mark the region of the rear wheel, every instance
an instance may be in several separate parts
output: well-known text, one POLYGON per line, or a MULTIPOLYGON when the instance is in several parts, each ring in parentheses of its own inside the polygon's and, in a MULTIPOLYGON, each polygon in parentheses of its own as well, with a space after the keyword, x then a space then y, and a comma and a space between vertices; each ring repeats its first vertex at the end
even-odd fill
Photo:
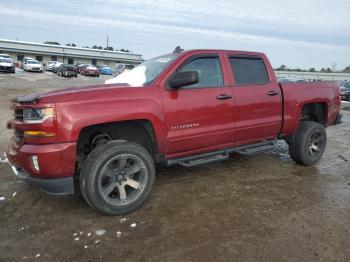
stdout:
POLYGON ((155 168, 153 159, 147 150, 136 143, 124 141, 111 141, 94 149, 86 159, 80 175, 80 187, 83 196, 90 206, 106 214, 115 215, 124 214, 133 211, 139 207, 145 202, 151 191, 155 178, 155 168))
POLYGON ((316 122, 308 121, 302 121, 296 133, 292 137, 288 139, 289 148, 289 152, 292 159, 299 164, 308 166, 315 165, 321 158, 325 150, 327 139, 327 135, 324 126, 316 122))

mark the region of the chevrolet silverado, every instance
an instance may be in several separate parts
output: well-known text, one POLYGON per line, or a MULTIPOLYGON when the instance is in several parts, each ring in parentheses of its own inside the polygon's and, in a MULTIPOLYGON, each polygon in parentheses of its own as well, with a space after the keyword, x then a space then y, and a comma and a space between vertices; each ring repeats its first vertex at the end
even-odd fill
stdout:
POLYGON ((102 85, 69 88, 38 94, 25 95, 14 100, 11 106, 15 117, 7 123, 7 127, 15 132, 7 150, 7 157, 16 176, 38 186, 48 193, 60 195, 71 194, 80 188, 83 197, 90 206, 106 214, 123 215, 140 207, 148 197, 155 181, 156 165, 177 165, 187 167, 228 159, 230 153, 250 154, 272 148, 278 139, 284 139, 288 144, 291 158, 297 163, 305 166, 317 164, 324 152, 327 139, 325 128, 339 122, 341 98, 339 87, 333 82, 291 83, 282 84, 277 82, 275 75, 267 57, 263 53, 223 50, 192 50, 172 53, 145 61, 130 71, 126 71, 102 85))

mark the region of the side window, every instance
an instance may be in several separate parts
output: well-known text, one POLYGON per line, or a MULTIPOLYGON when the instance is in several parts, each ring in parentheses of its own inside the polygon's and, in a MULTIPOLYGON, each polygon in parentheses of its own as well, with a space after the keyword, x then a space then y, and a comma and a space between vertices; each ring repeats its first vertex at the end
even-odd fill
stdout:
POLYGON ((221 66, 220 61, 218 57, 203 57, 194 60, 184 65, 179 71, 197 71, 199 76, 199 82, 195 84, 186 87, 210 87, 223 86, 223 80, 221 66))
POLYGON ((268 74, 267 73, 264 62, 261 58, 238 57, 229 57, 231 67, 235 80, 236 84, 264 84, 269 82, 268 74))

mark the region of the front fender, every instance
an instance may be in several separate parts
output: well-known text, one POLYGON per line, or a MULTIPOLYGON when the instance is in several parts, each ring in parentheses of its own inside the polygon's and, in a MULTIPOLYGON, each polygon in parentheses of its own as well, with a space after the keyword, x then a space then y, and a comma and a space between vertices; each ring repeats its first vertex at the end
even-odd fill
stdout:
POLYGON ((112 98, 108 100, 98 101, 84 101, 64 103, 56 106, 58 114, 57 117, 58 125, 60 129, 58 133, 58 139, 62 141, 77 141, 80 133, 83 128, 93 125, 123 121, 138 120, 147 120, 151 122, 153 126, 158 143, 159 148, 159 152, 163 152, 164 139, 166 134, 164 128, 164 117, 162 105, 159 100, 152 98, 145 98, 119 99, 112 98))

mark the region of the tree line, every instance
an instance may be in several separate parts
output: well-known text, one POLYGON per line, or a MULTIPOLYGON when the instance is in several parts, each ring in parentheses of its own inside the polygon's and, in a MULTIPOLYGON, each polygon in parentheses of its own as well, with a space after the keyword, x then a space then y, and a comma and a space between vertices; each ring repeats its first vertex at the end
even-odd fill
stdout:
POLYGON ((325 68, 321 68, 319 71, 317 70, 313 67, 307 70, 306 69, 294 68, 290 68, 284 65, 281 65, 280 67, 273 69, 276 71, 286 71, 303 72, 315 72, 328 73, 337 72, 346 73, 350 73, 350 66, 348 66, 343 69, 339 71, 340 70, 335 70, 335 66, 332 66, 332 68, 329 67, 325 68))
MULTIPOLYGON (((118 50, 119 49, 114 49, 114 48, 110 46, 106 47, 99 46, 95 45, 91 46, 93 47, 85 46, 81 46, 84 48, 88 48, 101 50, 114 51, 118 51, 125 52, 129 53, 130 51, 130 50, 122 48, 118 50)), ((58 42, 54 41, 47 41, 43 43, 45 44, 58 45, 62 45, 58 42)), ((73 43, 68 43, 64 45, 66 46, 73 47, 77 47, 77 45, 73 43)))

